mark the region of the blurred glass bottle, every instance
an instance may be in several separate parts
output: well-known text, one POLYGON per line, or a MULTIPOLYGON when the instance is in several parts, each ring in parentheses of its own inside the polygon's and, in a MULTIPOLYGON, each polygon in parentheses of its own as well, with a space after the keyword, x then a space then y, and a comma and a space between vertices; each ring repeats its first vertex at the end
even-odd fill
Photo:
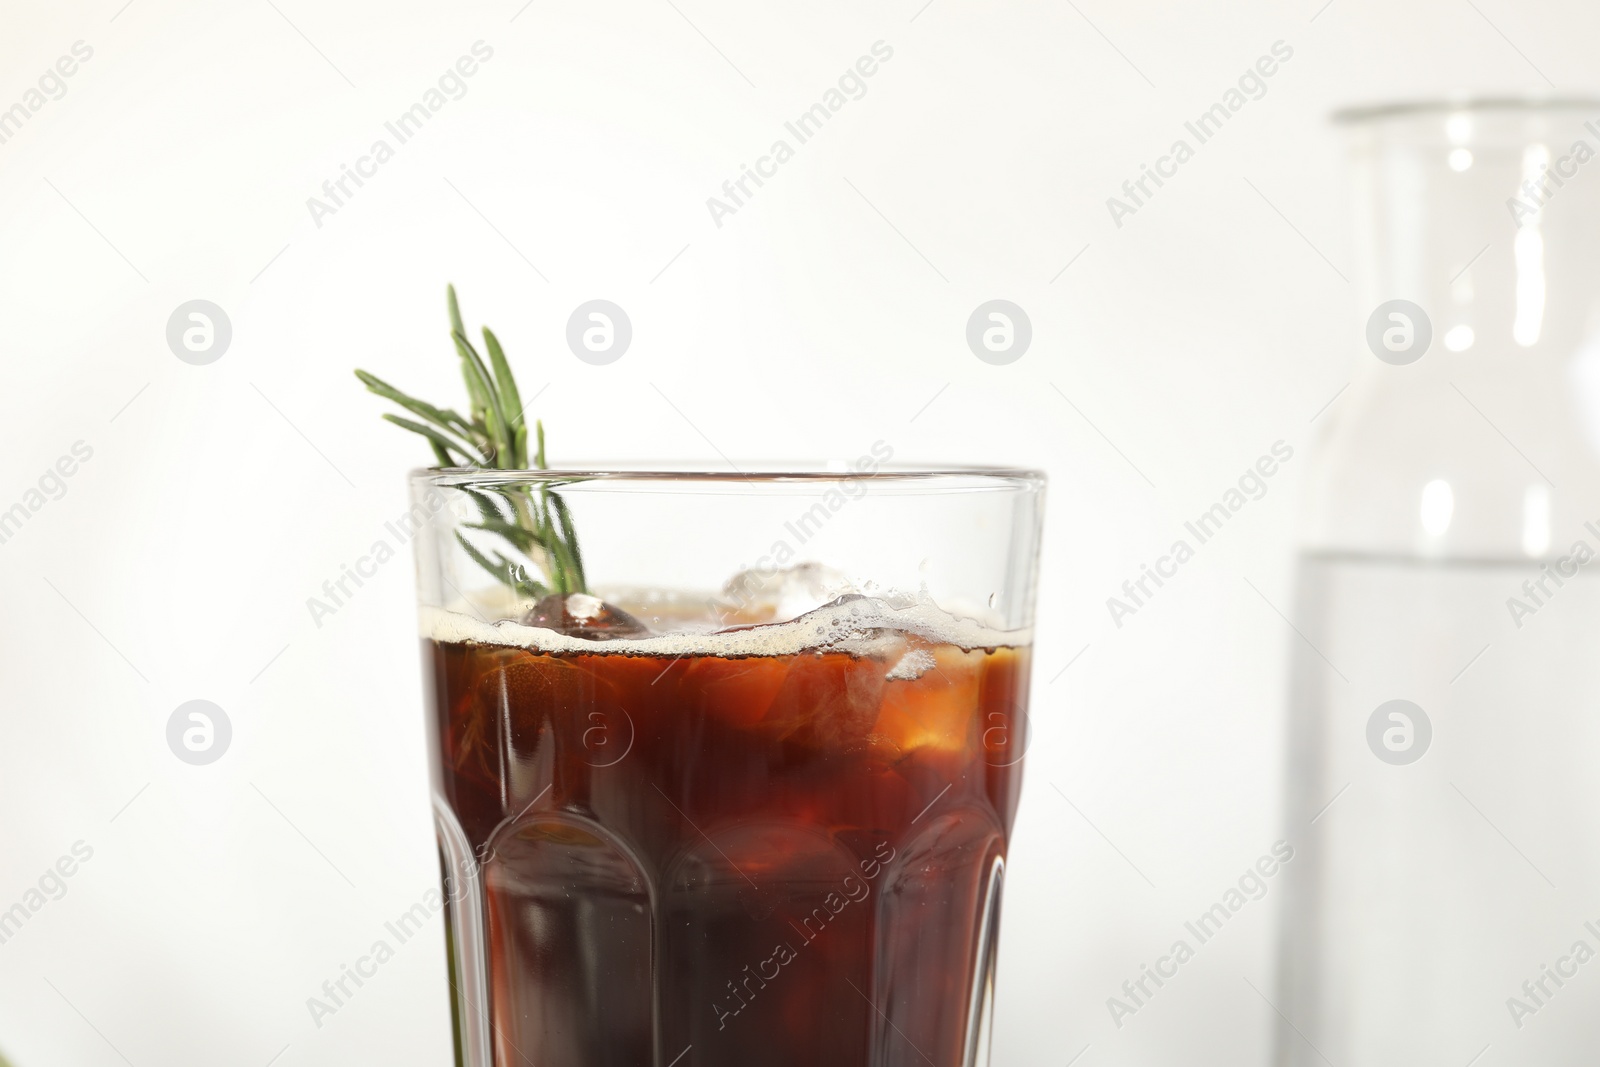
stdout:
POLYGON ((1278 981, 1278 1065, 1360 1067, 1467 1064, 1492 1044, 1505 1063, 1588 1064, 1600 1044, 1600 484, 1600 101, 1486 102, 1369 108, 1338 115, 1352 148, 1362 336, 1351 381, 1319 418, 1298 565, 1289 760, 1290 873, 1278 981))

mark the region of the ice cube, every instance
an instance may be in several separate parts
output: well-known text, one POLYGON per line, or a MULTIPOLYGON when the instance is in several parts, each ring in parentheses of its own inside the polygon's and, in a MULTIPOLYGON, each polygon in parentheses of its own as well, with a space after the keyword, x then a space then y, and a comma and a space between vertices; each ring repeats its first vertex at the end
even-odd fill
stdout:
POLYGON ((875 729, 908 753, 929 748, 953 752, 975 743, 979 731, 983 672, 987 656, 983 651, 969 651, 949 646, 921 647, 906 652, 889 676, 875 729), (902 671, 906 661, 916 659, 920 671, 909 679, 902 671))
POLYGON ((885 665, 881 660, 857 657, 846 653, 809 653, 794 659, 766 714, 764 722, 785 737, 811 748, 842 749, 867 737, 876 723, 885 688, 885 665))
POLYGON ((793 619, 855 590, 853 583, 842 573, 817 562, 806 562, 783 568, 755 568, 742 571, 729 580, 722 589, 719 599, 730 621, 757 622, 781 622, 793 619))
POLYGON ((551 594, 541 599, 526 613, 521 622, 525 625, 550 629, 568 636, 597 640, 644 637, 651 635, 648 628, 634 616, 589 594, 574 593, 570 594, 551 594))

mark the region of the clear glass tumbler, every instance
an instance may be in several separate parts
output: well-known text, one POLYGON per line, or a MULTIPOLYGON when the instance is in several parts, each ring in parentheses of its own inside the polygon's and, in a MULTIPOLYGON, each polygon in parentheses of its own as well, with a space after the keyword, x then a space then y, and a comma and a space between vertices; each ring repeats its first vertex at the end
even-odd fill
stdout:
POLYGON ((1342 115, 1352 152, 1358 246, 1356 363, 1348 386, 1321 415, 1299 565, 1291 739, 1292 897, 1285 900, 1278 1064, 1403 1067, 1424 1063, 1591 1063, 1600 1044, 1600 911, 1600 655, 1600 577, 1600 267, 1600 101, 1493 101, 1380 107, 1342 115))
POLYGON ((882 442, 870 457, 824 472, 523 471, 431 470, 414 474, 422 643, 458 1053, 463 1067, 784 1067, 968 1067, 986 1063, 1001 885, 1025 747, 1032 616, 1044 478, 1029 470, 881 470, 882 442))

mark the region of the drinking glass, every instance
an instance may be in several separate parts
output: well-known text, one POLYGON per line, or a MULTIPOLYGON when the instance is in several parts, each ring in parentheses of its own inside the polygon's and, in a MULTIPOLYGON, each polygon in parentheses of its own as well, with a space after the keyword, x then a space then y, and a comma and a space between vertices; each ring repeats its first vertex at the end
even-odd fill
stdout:
POLYGON ((418 471, 412 477, 424 674, 458 1063, 466 1067, 748 1067, 972 1067, 987 1063, 1001 889, 1025 746, 1031 632, 1044 477, 1021 469, 884 469, 884 444, 835 470, 718 473, 688 470, 418 471))

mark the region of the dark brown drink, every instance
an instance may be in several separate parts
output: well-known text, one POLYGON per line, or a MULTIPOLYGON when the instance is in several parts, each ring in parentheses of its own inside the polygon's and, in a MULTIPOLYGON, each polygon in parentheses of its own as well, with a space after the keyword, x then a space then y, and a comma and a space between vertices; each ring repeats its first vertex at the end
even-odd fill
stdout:
POLYGON ((915 634, 884 626, 848 640, 796 637, 803 621, 696 639, 539 642, 528 627, 513 636, 533 647, 492 643, 496 633, 423 642, 435 725, 436 790, 482 868, 472 896, 454 907, 482 908, 490 1042, 496 1067, 876 1067, 969 1064, 986 1022, 1004 857, 1018 797, 1029 657, 1026 647, 967 648, 925 628, 915 634))

